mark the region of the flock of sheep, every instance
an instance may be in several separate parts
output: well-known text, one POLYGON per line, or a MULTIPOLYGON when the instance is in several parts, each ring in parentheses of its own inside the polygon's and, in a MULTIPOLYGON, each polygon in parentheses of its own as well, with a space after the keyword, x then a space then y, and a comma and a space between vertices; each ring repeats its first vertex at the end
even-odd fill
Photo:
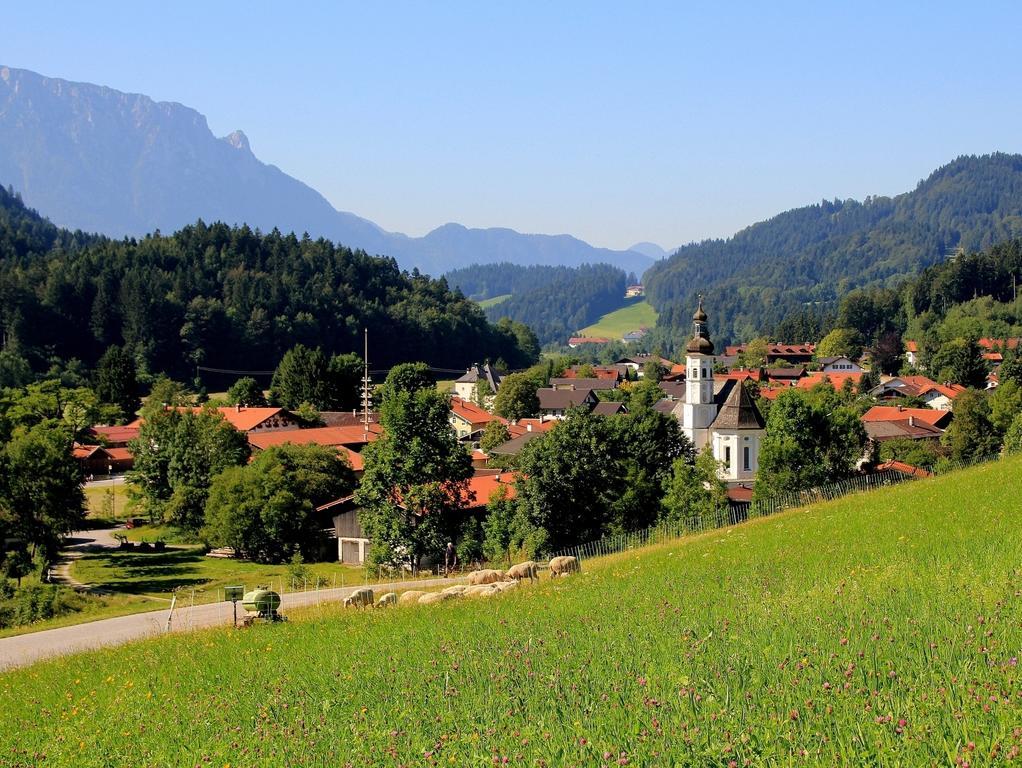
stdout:
MULTIPOLYGON (((374 607, 380 608, 400 604, 431 604, 461 597, 490 597, 518 586, 519 582, 525 579, 532 581, 538 580, 539 565, 533 561, 527 561, 511 567, 507 572, 491 569, 473 571, 467 574, 467 584, 456 584, 437 592, 429 592, 421 590, 407 590, 399 596, 394 592, 385 593, 374 604, 374 591, 368 587, 359 589, 344 599, 343 606, 363 608, 374 607)), ((579 571, 579 560, 572 556, 560 556, 550 559, 548 566, 552 578, 579 571)))

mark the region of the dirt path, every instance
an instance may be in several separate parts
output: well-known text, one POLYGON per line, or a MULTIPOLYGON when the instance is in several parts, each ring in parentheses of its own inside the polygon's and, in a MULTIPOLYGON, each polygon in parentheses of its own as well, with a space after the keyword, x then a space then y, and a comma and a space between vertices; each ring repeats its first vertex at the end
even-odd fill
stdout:
POLYGON ((71 575, 71 569, 74 561, 81 558, 88 552, 108 548, 119 548, 119 542, 113 538, 113 533, 119 529, 99 529, 77 532, 65 542, 65 547, 61 552, 61 559, 50 568, 49 579, 50 583, 61 584, 80 591, 85 591, 94 594, 109 594, 107 590, 96 589, 91 585, 80 582, 71 575))
MULTIPOLYGON (((112 618, 0 639, 0 670, 24 666, 42 659, 92 649, 117 645, 166 632, 170 609, 154 611, 112 618)), ((232 612, 230 603, 217 603, 175 608, 170 625, 170 631, 179 632, 232 623, 232 612)), ((287 593, 282 596, 282 611, 315 604, 340 601, 361 586, 304 592, 287 593)), ((370 585, 377 593, 458 583, 465 580, 439 578, 370 585)))

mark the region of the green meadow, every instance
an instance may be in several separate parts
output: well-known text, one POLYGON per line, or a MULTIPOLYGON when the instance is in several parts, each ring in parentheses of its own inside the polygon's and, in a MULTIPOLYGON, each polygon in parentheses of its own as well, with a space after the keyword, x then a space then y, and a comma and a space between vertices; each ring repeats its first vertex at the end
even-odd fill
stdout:
POLYGON ((85 766, 299 765, 362 766, 438 765, 477 766, 987 765, 1012 760, 1022 748, 1022 530, 1018 524, 1022 458, 1011 458, 930 480, 915 481, 584 564, 583 573, 488 598, 361 612, 319 607, 280 625, 173 636, 47 662, 0 676, 0 765, 85 766))
POLYGON ((657 311, 646 301, 640 298, 628 300, 627 304, 621 308, 602 316, 596 323, 580 330, 581 335, 596 337, 606 337, 614 339, 619 339, 626 333, 645 327, 652 328, 657 322, 657 311))
POLYGON ((486 309, 490 307, 495 306, 511 298, 512 294, 503 294, 479 301, 478 303, 481 308, 486 309))

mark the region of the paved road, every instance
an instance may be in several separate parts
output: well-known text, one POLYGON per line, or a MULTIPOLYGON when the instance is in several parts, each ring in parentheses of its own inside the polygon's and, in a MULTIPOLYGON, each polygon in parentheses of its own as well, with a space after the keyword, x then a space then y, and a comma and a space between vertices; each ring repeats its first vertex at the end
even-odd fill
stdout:
MULTIPOLYGON (((155 611, 107 619, 0 639, 0 670, 24 666, 41 659, 85 650, 117 645, 162 633, 166 630, 169 609, 155 611)), ((175 608, 170 631, 178 632, 232 623, 231 605, 226 602, 175 608)), ((360 586, 291 593, 282 595, 282 610, 328 602, 340 601, 360 586)), ((451 584, 463 581, 457 578, 438 578, 370 585, 378 596, 384 592, 451 584)))

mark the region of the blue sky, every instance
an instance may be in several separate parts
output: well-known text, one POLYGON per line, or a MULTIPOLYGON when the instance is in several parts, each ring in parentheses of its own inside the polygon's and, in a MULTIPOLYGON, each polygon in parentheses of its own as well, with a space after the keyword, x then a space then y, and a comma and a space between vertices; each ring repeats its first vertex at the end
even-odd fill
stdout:
POLYGON ((645 239, 670 247, 695 239, 726 235, 780 211, 822 199, 906 192, 931 170, 961 154, 1022 150, 1022 63, 1017 54, 1022 3, 861 2, 749 3, 334 3, 51 3, 36 0, 5 6, 0 32, 0 63, 180 102, 205 114, 216 136, 244 129, 257 156, 317 188, 337 207, 369 218, 389 229, 418 235, 451 220, 471 226, 508 226, 525 232, 571 233, 598 245, 620 248, 645 239))

